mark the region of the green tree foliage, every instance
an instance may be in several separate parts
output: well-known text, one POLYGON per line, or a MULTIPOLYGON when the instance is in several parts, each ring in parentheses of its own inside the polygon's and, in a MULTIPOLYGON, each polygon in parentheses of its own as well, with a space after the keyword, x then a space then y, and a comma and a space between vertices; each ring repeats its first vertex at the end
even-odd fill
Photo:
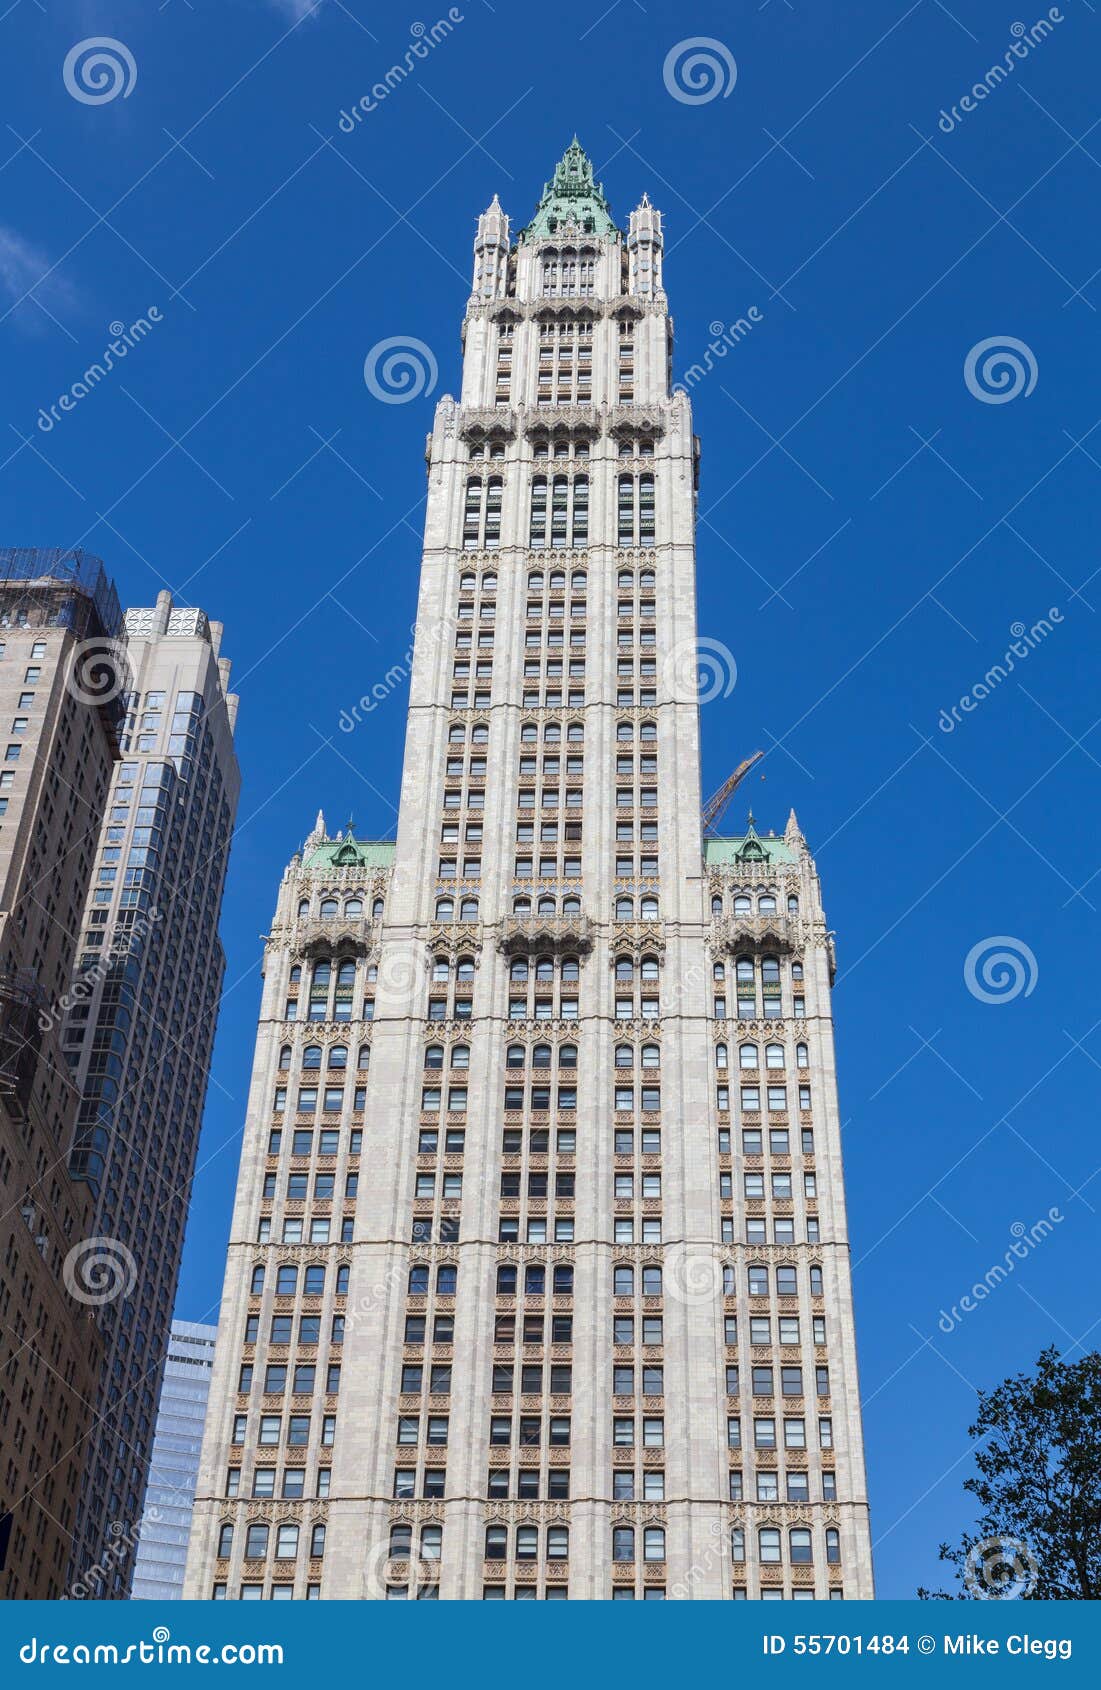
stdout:
POLYGON ((940 1545, 940 1558, 953 1566, 960 1589, 953 1592, 918 1590, 922 1599, 1008 1598, 1089 1600, 1101 1598, 1101 1353, 1095 1351, 1075 1363, 1063 1362, 1056 1347, 1041 1353, 1035 1373, 1008 1378, 992 1390, 979 1393, 979 1413, 968 1434, 978 1441, 974 1474, 963 1485, 976 1499, 982 1512, 973 1530, 964 1534, 959 1546, 940 1545))

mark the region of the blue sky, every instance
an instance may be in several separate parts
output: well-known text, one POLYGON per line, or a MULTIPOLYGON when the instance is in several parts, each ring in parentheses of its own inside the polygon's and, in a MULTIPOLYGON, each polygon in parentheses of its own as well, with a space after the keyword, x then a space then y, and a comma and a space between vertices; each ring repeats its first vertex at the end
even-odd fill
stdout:
POLYGON ((339 717, 405 651, 414 615, 430 396, 385 406, 365 388, 363 359, 385 337, 423 340, 439 365, 435 394, 456 390, 474 217, 494 193, 522 220, 576 128, 621 219, 646 189, 664 212, 679 377, 750 306, 761 319, 692 391, 703 451, 699 543, 700 631, 735 653, 738 686, 703 708, 706 787, 755 747, 770 751, 749 792, 760 825, 782 827, 792 803, 818 858, 840 958, 835 1011, 879 1593, 903 1597, 937 1574, 935 1545, 971 1517, 962 1490, 975 1388, 1027 1364, 1052 1340, 1074 1355, 1096 1344, 1098 990, 1090 956, 1100 908, 1096 538, 1101 505, 1101 131, 1095 77, 1101 17, 1085 0, 1064 0, 1057 23, 969 113, 958 102, 1042 15, 979 0, 710 5, 631 0, 551 11, 507 0, 465 0, 452 30, 350 135, 338 120, 445 10, 416 12, 323 0, 311 16, 290 0, 109 0, 49 7, 21 0, 0 14, 0 51, 15 70, 0 137, 1 541, 90 547, 107 559, 125 603, 150 603, 164 584, 223 621, 241 695, 238 742, 245 783, 223 921, 229 965, 178 1312, 209 1318, 219 1295, 259 988, 258 958, 282 868, 318 810, 370 837, 392 832, 402 749, 403 689, 349 736, 339 717), (694 104, 672 97, 662 75, 669 49, 694 36, 717 38, 738 69, 730 92, 694 104), (69 48, 95 35, 124 43, 126 94, 96 105, 71 97, 61 71, 69 48), (37 422, 125 321, 160 317, 122 366, 46 431, 37 422), (1060 1218, 989 1298, 946 1333, 941 1316, 1053 1207, 1060 1218), (1022 985, 987 1003, 967 989, 965 959, 999 935, 1019 959, 1022 985), (976 708, 943 718, 1041 617, 1049 624, 976 708), (1011 336, 1020 379, 1003 366, 964 378, 971 349, 1011 336))

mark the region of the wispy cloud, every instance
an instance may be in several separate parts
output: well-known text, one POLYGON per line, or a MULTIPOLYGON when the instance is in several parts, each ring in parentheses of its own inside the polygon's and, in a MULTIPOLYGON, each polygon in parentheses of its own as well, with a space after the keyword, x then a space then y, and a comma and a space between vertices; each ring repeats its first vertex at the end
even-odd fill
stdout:
POLYGON ((75 304, 75 292, 51 266, 48 258, 26 238, 10 227, 0 224, 0 303, 13 313, 14 319, 24 326, 42 322, 42 316, 35 309, 35 302, 49 315, 75 304))
POLYGON ((324 0, 269 0, 276 10, 296 22, 300 21, 312 13, 318 11, 324 0))

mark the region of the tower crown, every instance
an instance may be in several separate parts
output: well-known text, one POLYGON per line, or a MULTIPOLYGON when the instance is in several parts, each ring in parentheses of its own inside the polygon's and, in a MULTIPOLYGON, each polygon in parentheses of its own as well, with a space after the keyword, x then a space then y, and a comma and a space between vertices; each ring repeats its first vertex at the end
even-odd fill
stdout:
POLYGON ((552 180, 544 184, 543 192, 531 222, 519 234, 520 241, 535 240, 555 235, 564 224, 577 224, 582 233, 604 236, 617 236, 620 232, 613 219, 601 184, 594 181, 592 163, 575 135, 555 169, 552 180))

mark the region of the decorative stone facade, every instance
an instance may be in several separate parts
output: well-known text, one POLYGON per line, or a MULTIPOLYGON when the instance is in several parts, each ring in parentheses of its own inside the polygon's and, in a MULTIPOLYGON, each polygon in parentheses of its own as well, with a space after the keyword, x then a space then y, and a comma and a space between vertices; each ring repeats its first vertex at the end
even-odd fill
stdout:
POLYGON ((532 224, 514 239, 497 200, 479 220, 460 400, 441 399, 428 445, 429 496, 396 846, 329 838, 322 819, 285 874, 271 933, 185 1594, 369 1599, 865 1597, 872 1584, 830 1007, 833 952, 813 863, 793 816, 784 834, 704 841, 701 824, 694 553, 697 452, 687 395, 668 390, 672 331, 662 279, 662 216, 644 199, 621 234, 577 144, 562 159, 532 224))

